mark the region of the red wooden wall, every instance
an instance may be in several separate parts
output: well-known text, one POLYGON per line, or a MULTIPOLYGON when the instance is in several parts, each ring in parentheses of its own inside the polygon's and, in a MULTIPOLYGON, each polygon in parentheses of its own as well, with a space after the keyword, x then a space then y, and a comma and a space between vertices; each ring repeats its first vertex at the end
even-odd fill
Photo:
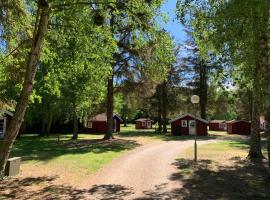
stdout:
MULTIPOLYGON (((172 122, 171 125, 171 130, 173 135, 189 135, 189 126, 188 126, 189 122, 188 122, 189 120, 193 120, 195 119, 189 116, 187 116, 185 117, 172 122), (187 126, 187 127, 183 127, 181 126, 182 120, 187 120, 187 126)), ((197 135, 206 136, 208 134, 207 129, 207 124, 198 120, 196 120, 196 131, 197 135)))

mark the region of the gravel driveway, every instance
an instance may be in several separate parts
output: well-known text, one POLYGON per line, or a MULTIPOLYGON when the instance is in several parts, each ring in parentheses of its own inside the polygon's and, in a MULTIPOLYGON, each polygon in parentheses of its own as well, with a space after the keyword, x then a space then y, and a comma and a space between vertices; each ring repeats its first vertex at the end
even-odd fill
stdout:
MULTIPOLYGON (((90 181, 90 194, 93 199, 175 199, 170 196, 168 192, 181 187, 180 182, 173 179, 173 175, 177 174, 178 170, 173 164, 181 151, 187 148, 192 147, 194 143, 193 140, 188 140, 184 141, 166 141, 142 146, 116 159, 110 164, 101 169, 90 181)), ((198 141, 198 144, 205 144, 218 141, 216 140, 209 140, 205 141, 198 141)))

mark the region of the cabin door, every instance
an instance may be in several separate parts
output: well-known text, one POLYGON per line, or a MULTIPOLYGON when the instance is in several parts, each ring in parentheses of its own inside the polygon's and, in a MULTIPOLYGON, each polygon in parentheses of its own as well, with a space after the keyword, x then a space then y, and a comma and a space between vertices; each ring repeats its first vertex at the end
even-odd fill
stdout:
POLYGON ((147 121, 147 128, 151 128, 151 121, 147 121))
POLYGON ((195 135, 195 120, 189 120, 189 135, 195 135))

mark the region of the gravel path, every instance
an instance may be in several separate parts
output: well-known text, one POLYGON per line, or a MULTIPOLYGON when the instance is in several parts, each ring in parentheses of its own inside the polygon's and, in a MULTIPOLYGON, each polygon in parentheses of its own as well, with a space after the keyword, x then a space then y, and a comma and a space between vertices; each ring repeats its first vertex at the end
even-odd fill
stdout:
MULTIPOLYGON (((173 199, 166 196, 165 193, 181 187, 181 183, 173 179, 173 175, 177 174, 178 170, 173 164, 181 151, 189 147, 192 147, 194 143, 191 139, 186 141, 167 141, 159 143, 144 145, 114 160, 113 162, 102 169, 90 180, 90 193, 93 199, 173 199), (151 193, 162 194, 162 195, 154 197, 151 193)), ((205 141, 199 141, 198 144, 205 144, 218 141, 216 140, 209 140, 205 141)))

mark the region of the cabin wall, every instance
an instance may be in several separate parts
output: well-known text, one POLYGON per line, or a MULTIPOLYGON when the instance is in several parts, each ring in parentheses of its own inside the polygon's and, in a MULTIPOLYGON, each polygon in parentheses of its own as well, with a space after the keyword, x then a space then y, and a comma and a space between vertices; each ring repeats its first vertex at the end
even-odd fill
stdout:
POLYGON ((209 123, 209 130, 214 131, 224 131, 225 129, 224 128, 220 128, 219 124, 220 126, 220 123, 209 123))
POLYGON ((150 129, 151 128, 152 130, 152 121, 150 121, 151 124, 150 128, 147 127, 147 124, 149 121, 145 121, 145 125, 144 126, 142 121, 135 121, 135 128, 137 129, 150 129))
MULTIPOLYGON (((90 121, 88 122, 92 122, 92 128, 85 127, 84 132, 89 133, 106 133, 108 128, 107 122, 105 121, 90 121)), ((116 132, 120 132, 120 122, 116 117, 116 125, 114 120, 114 126, 116 126, 116 132)))
POLYGON ((251 123, 245 122, 236 122, 234 123, 228 123, 227 126, 227 132, 230 134, 235 134, 246 135, 250 135, 251 133, 251 123))

